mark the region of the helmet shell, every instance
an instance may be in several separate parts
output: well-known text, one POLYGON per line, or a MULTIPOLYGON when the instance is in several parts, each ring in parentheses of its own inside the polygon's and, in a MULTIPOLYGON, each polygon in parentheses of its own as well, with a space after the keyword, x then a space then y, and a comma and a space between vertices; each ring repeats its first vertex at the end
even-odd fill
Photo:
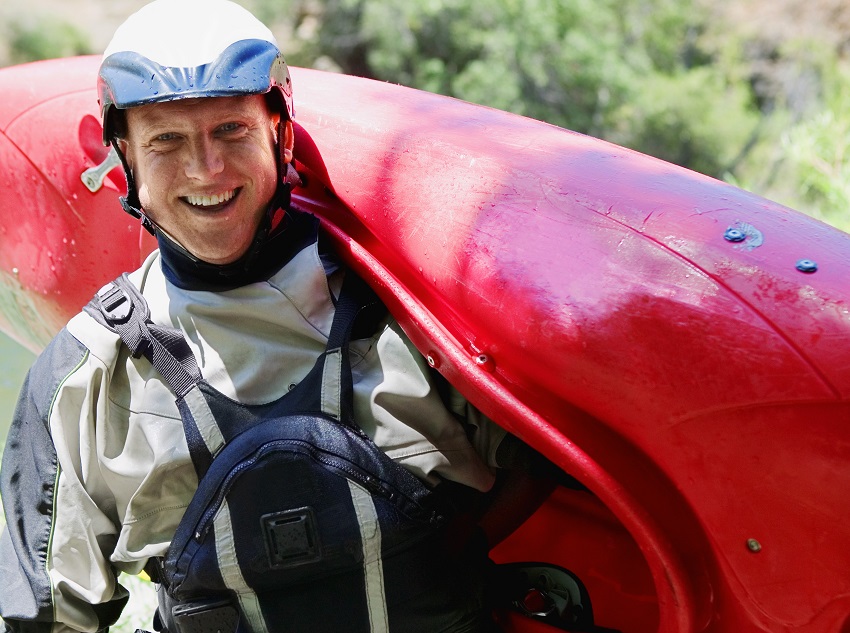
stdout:
POLYGON ((113 108, 124 109, 146 104, 189 98, 235 96, 279 92, 287 117, 294 117, 291 81, 288 68, 271 31, 247 10, 229 0, 155 0, 132 15, 117 29, 103 56, 98 78, 98 89, 105 143, 115 136, 116 130, 110 114, 113 108))

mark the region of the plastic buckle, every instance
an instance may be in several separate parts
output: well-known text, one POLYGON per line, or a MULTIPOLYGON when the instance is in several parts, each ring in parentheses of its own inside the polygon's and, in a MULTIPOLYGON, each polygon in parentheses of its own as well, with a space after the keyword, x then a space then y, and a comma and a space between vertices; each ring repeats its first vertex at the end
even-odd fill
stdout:
POLYGON ((133 302, 126 292, 112 281, 101 288, 97 294, 104 316, 110 324, 122 324, 128 321, 133 310, 133 302))
POLYGON ((283 569, 319 561, 323 557, 315 514, 311 506, 264 515, 261 519, 270 569, 283 569))
POLYGON ((227 598, 178 604, 172 608, 172 616, 177 629, 177 633, 236 633, 239 623, 239 612, 227 598))

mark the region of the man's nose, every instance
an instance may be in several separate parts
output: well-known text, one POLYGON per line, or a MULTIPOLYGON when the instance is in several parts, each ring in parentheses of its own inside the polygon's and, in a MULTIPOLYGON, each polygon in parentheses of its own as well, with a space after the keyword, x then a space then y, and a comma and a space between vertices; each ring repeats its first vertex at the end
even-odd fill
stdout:
POLYGON ((220 173, 224 167, 224 161, 221 149, 213 139, 204 138, 197 139, 191 144, 189 154, 187 158, 185 168, 187 176, 194 179, 205 180, 220 173))

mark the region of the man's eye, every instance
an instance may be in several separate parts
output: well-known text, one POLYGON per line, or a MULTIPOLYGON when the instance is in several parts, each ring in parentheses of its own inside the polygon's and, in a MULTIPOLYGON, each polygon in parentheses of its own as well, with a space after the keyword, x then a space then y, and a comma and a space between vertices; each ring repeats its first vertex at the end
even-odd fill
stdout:
POLYGON ((230 132, 238 130, 241 127, 239 123, 233 122, 229 122, 231 123, 226 123, 220 126, 219 130, 223 132, 230 132))
POLYGON ((159 135, 154 139, 157 141, 164 142, 174 140, 177 136, 173 133, 164 133, 159 135))

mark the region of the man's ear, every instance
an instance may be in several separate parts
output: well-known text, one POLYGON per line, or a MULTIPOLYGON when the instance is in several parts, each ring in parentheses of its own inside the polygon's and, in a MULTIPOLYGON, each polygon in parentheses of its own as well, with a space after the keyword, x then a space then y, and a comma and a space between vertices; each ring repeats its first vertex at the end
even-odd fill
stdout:
POLYGON ((291 120, 287 120, 282 127, 283 137, 283 141, 281 147, 281 155, 283 158, 284 163, 289 163, 293 160, 294 134, 293 125, 291 120))

